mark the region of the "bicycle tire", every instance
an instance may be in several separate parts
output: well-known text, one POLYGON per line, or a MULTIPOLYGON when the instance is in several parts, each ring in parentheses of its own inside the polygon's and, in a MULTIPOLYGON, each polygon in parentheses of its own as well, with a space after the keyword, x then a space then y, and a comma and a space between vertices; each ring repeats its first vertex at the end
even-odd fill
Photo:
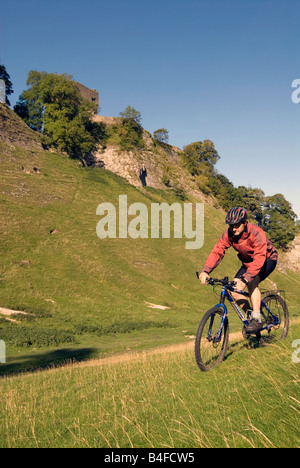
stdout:
POLYGON ((228 344, 229 334, 229 326, 228 319, 226 318, 222 332, 221 339, 219 342, 214 342, 214 339, 208 340, 206 327, 209 327, 212 316, 213 316, 213 325, 217 316, 218 319, 217 326, 213 327, 218 333, 224 313, 224 310, 220 307, 214 307, 208 310, 203 316, 198 328, 195 341, 195 357, 198 366, 201 371, 205 372, 216 366, 218 364, 223 361, 228 344))
MULTIPOLYGON (((275 301, 278 305, 278 309, 277 311, 273 310, 274 306, 270 307, 267 307, 271 310, 272 314, 277 312, 276 316, 279 312, 281 321, 280 325, 278 329, 282 330, 282 334, 280 336, 280 332, 277 337, 281 340, 285 339, 288 333, 289 329, 289 314, 287 305, 285 301, 280 295, 276 294, 268 294, 261 300, 267 305, 272 302, 270 301, 275 301), (282 319, 284 320, 282 325, 282 319), (283 325, 282 327, 280 326, 283 325)), ((272 328, 271 331, 272 333, 272 328)))

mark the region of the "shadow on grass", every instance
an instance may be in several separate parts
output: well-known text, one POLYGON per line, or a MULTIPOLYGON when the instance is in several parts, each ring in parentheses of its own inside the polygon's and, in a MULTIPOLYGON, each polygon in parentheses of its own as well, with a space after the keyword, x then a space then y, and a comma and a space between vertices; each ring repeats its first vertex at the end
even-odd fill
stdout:
POLYGON ((58 367, 73 362, 80 362, 95 357, 98 350, 95 348, 82 348, 78 349, 68 348, 61 348, 38 354, 22 355, 18 357, 15 356, 7 359, 7 364, 0 364, 0 377, 2 377, 18 373, 33 372, 49 368, 58 367))
POLYGON ((265 347, 275 342, 277 338, 273 335, 263 335, 262 337, 262 341, 260 342, 256 336, 252 335, 247 339, 246 339, 239 341, 234 342, 230 344, 227 350, 226 354, 224 358, 224 361, 234 354, 240 350, 245 349, 256 349, 261 347, 265 347))

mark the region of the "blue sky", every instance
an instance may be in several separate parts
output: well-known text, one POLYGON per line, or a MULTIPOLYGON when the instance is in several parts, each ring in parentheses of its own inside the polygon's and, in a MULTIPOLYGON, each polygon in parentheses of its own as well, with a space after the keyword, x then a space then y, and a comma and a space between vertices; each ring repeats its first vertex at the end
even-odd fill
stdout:
POLYGON ((5 65, 13 83, 14 93, 10 99, 13 106, 25 87, 28 71, 33 69, 72 75, 74 79, 100 92, 101 115, 116 116, 129 104, 142 113, 142 124, 150 133, 163 126, 169 130, 169 142, 181 148, 194 141, 212 139, 221 158, 216 167, 236 185, 243 185, 262 188, 267 195, 283 192, 300 218, 300 105, 292 102, 292 81, 300 77, 300 1, 288 0, 148 0, 26 0, 11 0, 1 5, 0 32, 0 61, 5 65))

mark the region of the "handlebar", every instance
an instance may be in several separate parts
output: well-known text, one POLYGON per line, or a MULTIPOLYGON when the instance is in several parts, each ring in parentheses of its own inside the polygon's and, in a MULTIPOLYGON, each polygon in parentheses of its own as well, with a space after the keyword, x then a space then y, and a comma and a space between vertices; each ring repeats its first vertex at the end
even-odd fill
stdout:
POLYGON ((229 278, 227 277, 222 278, 224 279, 220 279, 208 278, 207 283, 211 285, 219 284, 230 288, 235 287, 236 283, 235 281, 229 281, 229 278))
MULTIPOLYGON (((207 280, 207 284, 214 285, 219 284, 230 288, 234 288, 236 284, 236 282, 234 281, 229 281, 229 278, 227 277, 222 278, 224 279, 208 278, 207 280)), ((199 280, 199 271, 197 271, 196 274, 199 280)))

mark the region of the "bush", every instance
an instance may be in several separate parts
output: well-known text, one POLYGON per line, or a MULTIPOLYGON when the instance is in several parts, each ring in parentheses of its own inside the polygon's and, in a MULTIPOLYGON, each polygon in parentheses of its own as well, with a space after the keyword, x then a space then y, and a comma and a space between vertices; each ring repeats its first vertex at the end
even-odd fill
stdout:
POLYGON ((135 120, 131 119, 122 119, 121 123, 113 125, 107 130, 108 138, 107 143, 112 144, 117 144, 122 151, 129 151, 137 149, 137 150, 144 149, 145 145, 143 138, 143 129, 135 120))
POLYGON ((150 328, 160 328, 171 327, 167 322, 155 322, 151 321, 139 322, 127 321, 129 322, 115 322, 108 326, 97 326, 81 324, 77 324, 75 327, 76 333, 79 334, 89 333, 94 334, 97 336, 101 336, 110 334, 121 333, 129 333, 136 330, 142 330, 150 328))
POLYGON ((9 327, 0 329, 0 333, 1 337, 5 342, 7 344, 18 347, 28 347, 32 346, 36 347, 47 346, 56 346, 62 343, 77 343, 74 332, 68 330, 46 329, 39 329, 24 327, 11 326, 9 327))

